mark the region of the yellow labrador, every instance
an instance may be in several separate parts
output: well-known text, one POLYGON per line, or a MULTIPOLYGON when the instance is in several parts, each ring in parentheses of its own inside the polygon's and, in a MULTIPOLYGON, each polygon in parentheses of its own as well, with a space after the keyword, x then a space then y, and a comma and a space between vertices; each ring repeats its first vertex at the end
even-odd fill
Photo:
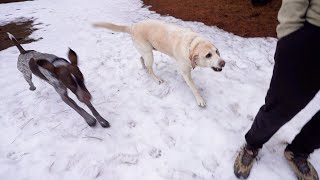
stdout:
POLYGON ((94 24, 95 27, 103 27, 115 31, 129 33, 132 37, 134 45, 141 55, 141 62, 143 66, 154 80, 160 84, 164 81, 154 74, 152 66, 153 66, 153 50, 156 50, 166 54, 176 59, 183 77, 186 82, 191 89, 196 99, 198 105, 202 107, 207 105, 201 96, 191 76, 191 70, 197 66, 202 67, 208 67, 220 72, 225 65, 225 61, 221 59, 218 49, 209 41, 200 36, 196 33, 188 29, 181 28, 175 25, 153 20, 145 20, 129 26, 122 26, 104 22, 94 24))

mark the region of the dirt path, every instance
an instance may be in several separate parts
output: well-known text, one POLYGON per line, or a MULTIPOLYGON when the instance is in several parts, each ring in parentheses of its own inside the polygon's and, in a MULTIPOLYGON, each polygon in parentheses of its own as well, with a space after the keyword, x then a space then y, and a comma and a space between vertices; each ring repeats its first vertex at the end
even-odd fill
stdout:
POLYGON ((213 25, 225 30, 244 37, 276 37, 277 14, 278 11, 281 5, 281 0, 272 0, 272 2, 264 6, 257 7, 252 5, 249 0, 240 0, 238 1, 232 0, 162 0, 143 0, 145 5, 151 5, 150 9, 162 15, 170 15, 184 20, 204 22, 207 25, 213 25))

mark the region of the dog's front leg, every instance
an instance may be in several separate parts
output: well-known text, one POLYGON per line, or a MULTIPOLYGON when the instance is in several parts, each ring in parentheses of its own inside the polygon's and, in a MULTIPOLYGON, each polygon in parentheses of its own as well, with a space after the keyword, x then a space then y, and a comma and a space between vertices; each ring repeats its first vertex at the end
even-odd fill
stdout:
POLYGON ((196 99, 198 106, 203 107, 207 106, 206 105, 205 101, 204 101, 199 92, 191 76, 191 69, 186 69, 182 70, 182 75, 187 84, 190 88, 193 94, 196 99))
POLYGON ((93 114, 100 124, 101 126, 106 128, 110 127, 110 126, 109 122, 104 119, 96 110, 91 103, 92 102, 87 102, 84 104, 86 104, 93 114))
POLYGON ((60 95, 63 101, 67 104, 82 116, 85 120, 89 126, 94 126, 96 123, 96 119, 93 117, 83 109, 77 105, 75 101, 74 101, 70 98, 68 97, 67 93, 65 93, 60 95))

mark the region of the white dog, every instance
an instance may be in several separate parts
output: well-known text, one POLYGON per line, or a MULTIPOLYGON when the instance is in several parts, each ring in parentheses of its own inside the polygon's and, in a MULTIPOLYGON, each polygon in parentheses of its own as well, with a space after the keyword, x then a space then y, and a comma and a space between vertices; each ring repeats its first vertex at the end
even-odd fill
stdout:
POLYGON ((147 20, 136 23, 131 26, 121 26, 110 23, 95 23, 94 26, 106 28, 115 31, 129 33, 132 37, 134 45, 141 55, 141 61, 143 66, 155 81, 160 84, 164 81, 153 73, 153 50, 156 50, 166 54, 176 59, 181 71, 180 71, 184 79, 192 91, 196 99, 198 105, 202 107, 207 105, 201 96, 191 76, 191 70, 197 66, 202 67, 208 67, 220 72, 225 65, 225 61, 221 59, 218 49, 209 41, 201 37, 196 33, 188 29, 181 28, 175 25, 153 20, 147 20))

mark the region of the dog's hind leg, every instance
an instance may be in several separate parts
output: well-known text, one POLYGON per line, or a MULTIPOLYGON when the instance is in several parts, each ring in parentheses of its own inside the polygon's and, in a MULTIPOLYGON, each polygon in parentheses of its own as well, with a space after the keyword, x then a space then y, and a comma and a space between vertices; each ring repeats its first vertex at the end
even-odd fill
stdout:
POLYGON ((33 83, 32 80, 32 74, 31 69, 30 71, 28 67, 24 68, 19 69, 19 71, 23 73, 24 78, 27 82, 29 85, 29 90, 34 91, 36 88, 33 83))
POLYGON ((153 70, 153 63, 154 61, 153 54, 152 50, 148 52, 144 52, 140 54, 142 54, 142 58, 144 62, 146 68, 149 75, 159 84, 163 83, 164 81, 156 75, 155 74, 153 70))
POLYGON ((93 114, 98 121, 101 126, 106 128, 110 127, 110 126, 109 122, 104 119, 96 110, 91 103, 92 102, 87 102, 84 104, 86 104, 93 114))
POLYGON ((59 91, 59 89, 56 89, 56 90, 60 95, 63 101, 67 104, 82 116, 85 120, 89 126, 94 126, 96 123, 96 119, 93 117, 83 109, 76 104, 76 102, 69 97, 68 97, 67 93, 60 94, 59 91))
POLYGON ((153 55, 153 51, 152 53, 153 48, 151 44, 147 42, 143 41, 141 41, 133 40, 134 45, 139 53, 141 54, 141 56, 140 60, 144 69, 145 67, 147 71, 150 76, 159 84, 163 83, 164 81, 156 75, 155 74, 153 70, 153 64, 154 60, 153 55))

